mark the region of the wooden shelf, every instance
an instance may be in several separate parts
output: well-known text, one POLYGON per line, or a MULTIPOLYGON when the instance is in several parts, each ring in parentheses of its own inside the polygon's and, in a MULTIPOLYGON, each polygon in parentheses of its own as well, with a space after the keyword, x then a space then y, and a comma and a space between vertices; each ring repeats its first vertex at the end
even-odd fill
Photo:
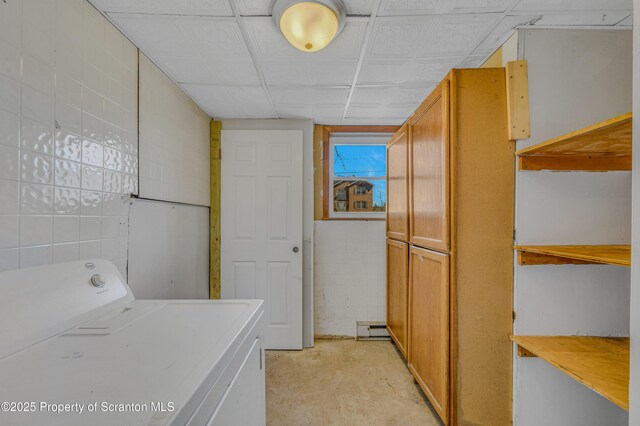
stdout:
POLYGON ((631 170, 632 140, 632 113, 627 113, 596 124, 535 145, 516 152, 519 170, 591 171, 622 171, 631 170))
POLYGON ((513 247, 518 251, 518 263, 521 265, 549 265, 572 264, 606 264, 629 267, 631 264, 631 250, 630 245, 555 245, 553 246, 517 246, 513 247))
POLYGON ((592 390, 598 393, 617 405, 628 411, 629 407, 629 338, 617 338, 570 336, 511 336, 511 340, 518 344, 518 355, 525 357, 539 357, 592 390))

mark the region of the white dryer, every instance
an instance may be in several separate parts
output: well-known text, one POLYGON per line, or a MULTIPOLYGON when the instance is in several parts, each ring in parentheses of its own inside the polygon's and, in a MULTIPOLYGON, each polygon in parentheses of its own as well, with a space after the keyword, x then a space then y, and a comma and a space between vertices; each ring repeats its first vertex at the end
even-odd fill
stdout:
POLYGON ((137 301, 115 266, 107 260, 96 260, 66 263, 0 273, 0 425, 265 425, 265 381, 262 342, 264 328, 263 302, 259 300, 189 300, 137 301))

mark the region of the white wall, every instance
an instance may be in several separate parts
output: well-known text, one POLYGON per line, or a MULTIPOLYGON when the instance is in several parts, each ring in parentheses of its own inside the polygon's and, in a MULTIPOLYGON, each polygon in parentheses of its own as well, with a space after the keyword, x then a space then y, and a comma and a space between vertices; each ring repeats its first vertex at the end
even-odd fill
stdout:
MULTIPOLYGON (((632 184, 633 191, 632 198, 632 254, 630 312, 631 320, 630 337, 631 335, 630 398, 629 425, 640 425, 640 250, 640 145, 638 141, 640 137, 640 121, 634 118, 633 125, 634 138, 632 184)), ((640 0, 634 0, 633 51, 633 106, 634 114, 640 111, 640 0)))
POLYGON ((210 206, 210 117, 144 55, 140 53, 140 117, 140 197, 210 206))
POLYGON ((303 243, 303 346, 308 347, 313 347, 314 325, 313 299, 314 277, 313 272, 314 246, 313 242, 314 234, 313 226, 314 204, 313 163, 313 122, 309 120, 283 119, 224 119, 222 123, 222 130, 299 130, 303 131, 303 243))
POLYGON ((136 297, 148 299, 185 298, 200 299, 209 297, 209 242, 210 170, 210 117, 141 52, 139 62, 140 192, 139 197, 163 201, 151 202, 137 199, 132 201, 131 214, 129 284, 136 297))
POLYGON ((101 257, 113 262, 126 275, 127 249, 127 194, 137 192, 137 49, 88 3, 82 0, 26 0, 0 2, 0 270, 81 259, 101 257))
POLYGON ((314 272, 315 334, 321 336, 356 336, 356 321, 386 321, 386 229, 384 221, 326 220, 328 221, 315 221, 315 257, 314 272))
MULTIPOLYGON (((620 114, 631 111, 631 33, 627 31, 593 30, 521 30, 518 38, 520 58, 528 60, 531 125, 531 138, 517 143, 519 149, 620 114)), ((629 172, 586 173, 516 172, 516 244, 628 244, 631 236, 631 177, 629 172)), ((627 268, 602 265, 522 266, 516 264, 514 308, 516 312, 515 333, 522 335, 585 335, 626 336, 629 332, 629 298, 630 274, 627 268)), ((628 423, 626 412, 539 359, 515 357, 514 388, 514 423, 520 426, 547 424, 588 425, 620 425, 628 423)))
POLYGON ((137 299, 209 299, 209 209, 205 207, 146 200, 133 200, 130 212, 129 267, 129 285, 137 299))

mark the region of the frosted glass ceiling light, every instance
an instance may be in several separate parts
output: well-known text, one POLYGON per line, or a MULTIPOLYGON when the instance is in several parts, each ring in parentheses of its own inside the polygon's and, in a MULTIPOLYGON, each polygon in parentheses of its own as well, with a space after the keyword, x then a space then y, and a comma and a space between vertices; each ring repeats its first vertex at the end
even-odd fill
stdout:
POLYGON ((275 23, 289 43, 298 49, 305 52, 316 52, 327 46, 343 28, 345 19, 345 8, 341 0, 315 0, 311 1, 289 0, 276 0, 273 10, 273 16, 275 23))

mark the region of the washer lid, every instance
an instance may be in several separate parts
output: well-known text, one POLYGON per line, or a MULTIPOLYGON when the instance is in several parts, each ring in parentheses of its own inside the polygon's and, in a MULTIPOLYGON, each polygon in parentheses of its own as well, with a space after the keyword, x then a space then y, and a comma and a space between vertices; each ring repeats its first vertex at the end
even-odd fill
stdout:
POLYGON ((111 262, 103 259, 82 261, 49 265, 0 273, 0 351, 0 359, 20 350, 75 326, 82 322, 134 300, 134 296, 117 269, 111 262))

